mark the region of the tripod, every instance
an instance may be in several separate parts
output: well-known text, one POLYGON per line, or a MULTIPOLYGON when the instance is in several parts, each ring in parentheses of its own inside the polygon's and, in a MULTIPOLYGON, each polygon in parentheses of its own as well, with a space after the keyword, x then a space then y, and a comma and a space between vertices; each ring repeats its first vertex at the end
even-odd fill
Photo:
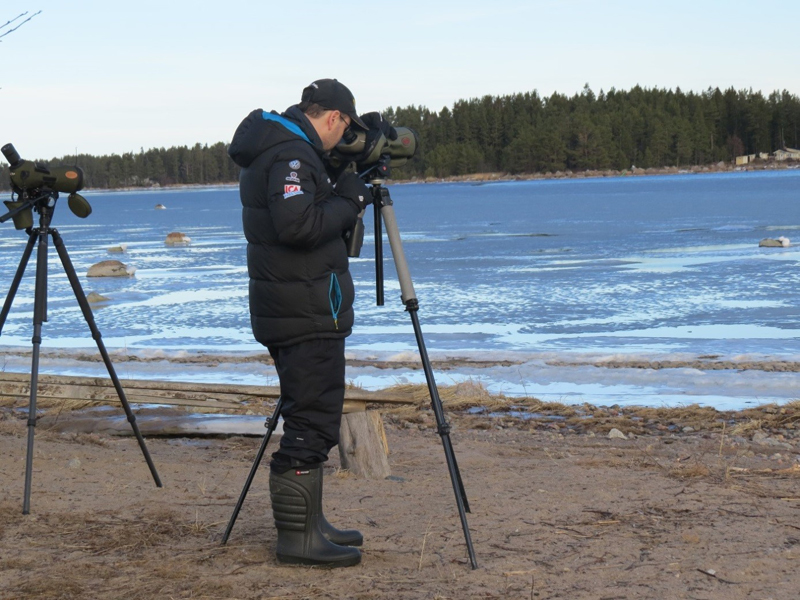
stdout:
MULTIPOLYGON (((373 197, 377 304, 381 307, 384 303, 383 284, 382 225, 385 225, 401 289, 401 298, 410 316, 422 362, 437 426, 437 432, 441 438, 472 568, 477 569, 477 562, 465 513, 470 511, 468 501, 450 437, 450 427, 446 420, 423 337, 417 312, 419 307, 405 256, 389 191, 384 185, 384 179, 371 179, 373 197)), ((266 422, 267 431, 221 542, 226 543, 265 451, 268 442, 276 426, 282 404, 280 398, 273 414, 266 422)))
POLYGON ((137 424, 103 342, 101 334, 95 323, 92 312, 60 234, 50 226, 59 192, 37 190, 10 212, 0 218, 0 223, 24 211, 33 209, 40 214, 39 227, 26 227, 29 238, 0 315, 0 334, 4 325, 33 249, 38 239, 33 316, 32 359, 30 393, 27 425, 28 429, 23 514, 29 514, 31 489, 34 436, 37 418, 36 413, 40 348, 42 337, 42 324, 47 321, 47 276, 48 236, 53 237, 53 242, 79 305, 92 334, 144 456, 157 487, 162 485, 137 424))

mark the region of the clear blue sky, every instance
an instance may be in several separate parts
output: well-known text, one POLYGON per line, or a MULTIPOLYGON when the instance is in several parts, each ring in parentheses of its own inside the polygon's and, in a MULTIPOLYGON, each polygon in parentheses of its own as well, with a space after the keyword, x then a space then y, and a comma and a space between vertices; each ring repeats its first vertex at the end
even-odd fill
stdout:
POLYGON ((0 41, 0 143, 13 142, 23 157, 47 158, 80 152, 99 154, 137 151, 142 148, 228 141, 240 120, 254 107, 282 110, 298 101, 302 88, 316 78, 335 77, 352 89, 360 111, 380 110, 390 106, 420 105, 438 111, 460 99, 538 90, 540 94, 579 92, 587 82, 594 91, 642 86, 700 91, 712 87, 761 90, 765 93, 785 89, 800 96, 800 48, 796 33, 800 4, 793 0, 763 4, 734 0, 653 2, 640 0, 482 1, 317 2, 141 0, 137 2, 22 0, 2 3, 0 25, 23 11, 44 12, 0 41))

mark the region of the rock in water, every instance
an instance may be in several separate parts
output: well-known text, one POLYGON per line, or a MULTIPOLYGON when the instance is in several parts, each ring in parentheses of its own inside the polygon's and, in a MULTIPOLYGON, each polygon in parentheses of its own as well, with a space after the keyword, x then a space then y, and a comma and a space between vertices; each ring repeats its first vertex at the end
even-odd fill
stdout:
POLYGON ((166 209, 166 206, 162 204, 157 204, 155 207, 155 209, 162 210, 162 209, 166 209))
POLYGON ((767 238, 763 239, 759 242, 759 247, 790 247, 790 240, 783 236, 776 239, 767 238))
POLYGON ((97 303, 106 302, 110 300, 110 299, 96 292, 93 291, 88 294, 86 298, 89 303, 97 303))
POLYGON ((136 268, 127 266, 116 260, 105 260, 90 267, 87 273, 87 277, 132 277, 136 270, 136 268))
POLYGON ((108 248, 108 252, 111 253, 123 253, 125 252, 127 248, 127 244, 120 244, 120 245, 108 248))
POLYGON ((165 242, 165 244, 169 246, 186 246, 191 243, 191 239, 183 233, 179 232, 172 232, 167 235, 165 242))

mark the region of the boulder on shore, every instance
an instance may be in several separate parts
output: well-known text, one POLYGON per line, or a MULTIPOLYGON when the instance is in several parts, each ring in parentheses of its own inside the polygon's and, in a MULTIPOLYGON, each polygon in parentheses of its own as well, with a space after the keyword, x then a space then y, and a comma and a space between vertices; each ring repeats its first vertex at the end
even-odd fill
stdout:
POLYGON ((171 232, 166 236, 165 244, 169 246, 185 246, 191 244, 191 239, 186 234, 179 232, 171 232))
POLYGON ((128 267, 121 262, 116 260, 106 260, 91 266, 87 273, 87 277, 132 277, 136 271, 136 267, 128 267))
POLYGON ((763 239, 759 242, 759 247, 790 247, 790 240, 783 236, 776 239, 767 238, 763 239))

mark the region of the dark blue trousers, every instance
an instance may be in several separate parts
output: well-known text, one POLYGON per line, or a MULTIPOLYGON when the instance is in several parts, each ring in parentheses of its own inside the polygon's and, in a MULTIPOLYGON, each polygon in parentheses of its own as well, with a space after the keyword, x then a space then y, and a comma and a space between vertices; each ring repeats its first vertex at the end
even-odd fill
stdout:
POLYGON ((281 473, 295 467, 315 468, 327 460, 329 451, 339 443, 339 435, 344 399, 345 369, 345 339, 318 339, 278 348, 268 347, 279 375, 282 403, 283 433, 278 450, 272 455, 271 470, 281 473))

